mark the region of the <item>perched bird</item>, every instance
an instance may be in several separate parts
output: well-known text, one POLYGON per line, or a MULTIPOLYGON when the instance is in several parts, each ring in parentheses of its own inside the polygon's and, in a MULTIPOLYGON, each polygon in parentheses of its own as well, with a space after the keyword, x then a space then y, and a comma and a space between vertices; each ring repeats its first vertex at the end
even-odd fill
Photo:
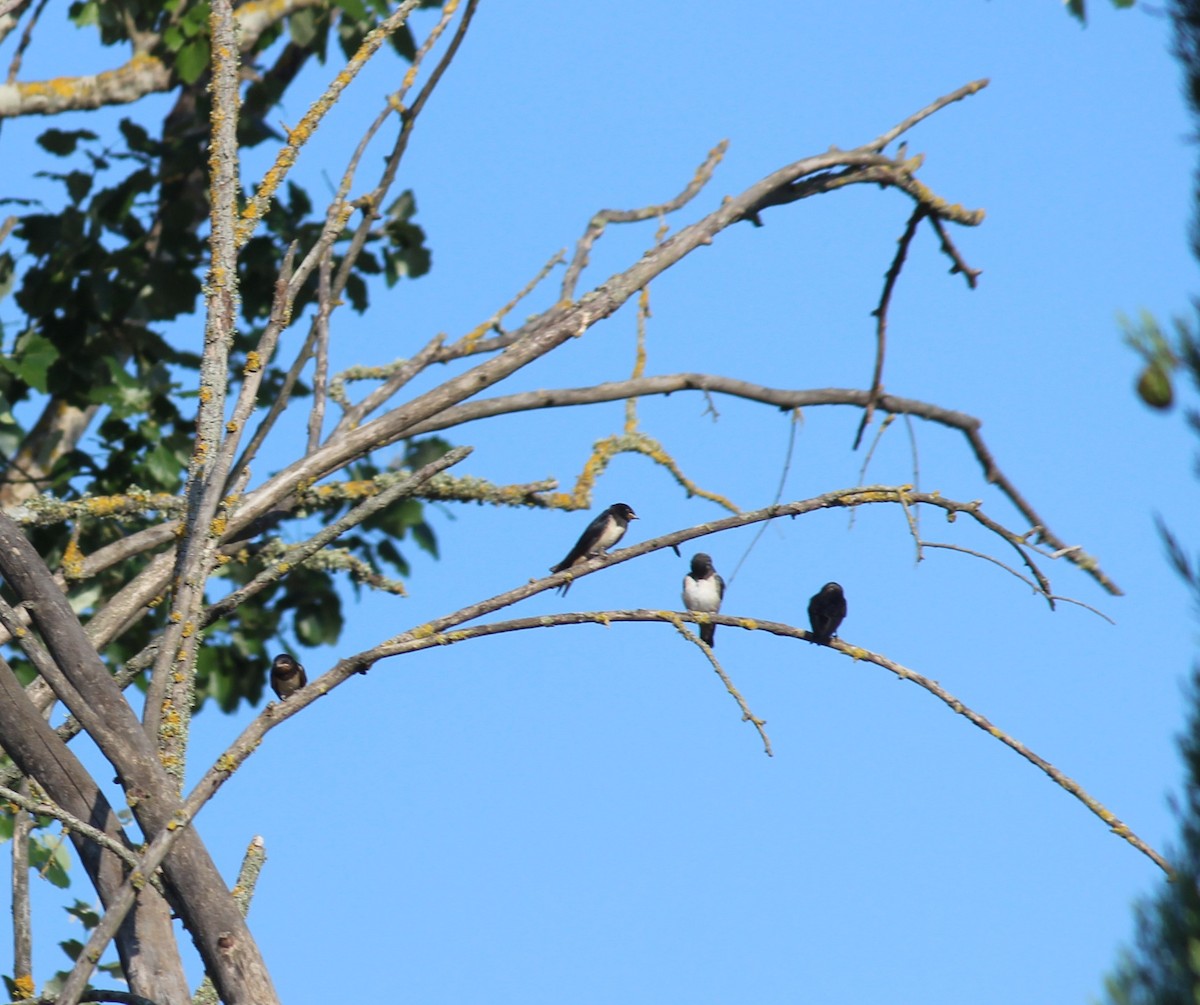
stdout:
MULTIPOLYGON (((710 556, 705 553, 698 553, 691 559, 691 572, 683 579, 683 602, 686 610, 707 613, 715 613, 719 611, 723 597, 724 581, 715 571, 710 556)), ((699 637, 711 647, 714 645, 715 625, 711 623, 699 625, 699 637)))
MULTIPOLYGON (((638 518, 630 506, 624 503, 616 503, 606 509, 589 524, 575 545, 561 562, 551 567, 550 572, 555 573, 565 571, 575 565, 602 554, 618 542, 626 532, 629 521, 638 518)), ((570 586, 570 580, 560 586, 560 593, 565 596, 570 586)))
POLYGON ((274 658, 270 672, 270 685, 280 700, 285 700, 292 694, 306 685, 307 679, 304 667, 288 654, 279 654, 274 658))
POLYGON ((837 630, 847 613, 847 603, 841 586, 834 581, 824 585, 819 592, 810 599, 808 606, 808 612, 812 630, 812 642, 826 644, 836 635, 837 630))

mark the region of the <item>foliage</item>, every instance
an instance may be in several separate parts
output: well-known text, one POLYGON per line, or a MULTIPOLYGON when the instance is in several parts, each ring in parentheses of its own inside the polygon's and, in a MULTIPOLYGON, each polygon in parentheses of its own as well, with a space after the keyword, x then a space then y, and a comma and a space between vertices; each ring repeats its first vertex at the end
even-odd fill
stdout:
MULTIPOLYGON (((62 499, 120 496, 134 486, 149 493, 180 491, 191 450, 198 354, 180 346, 172 323, 196 314, 207 260, 208 188, 203 166, 208 125, 208 3, 93 3, 74 3, 70 16, 77 26, 96 30, 104 46, 130 44, 136 33, 155 38, 177 73, 176 100, 164 119, 122 117, 112 133, 48 127, 37 140, 62 166, 37 172, 62 188, 59 202, 18 212, 12 233, 22 250, 0 252, 0 276, 21 316, 0 330, 0 454, 9 470, 0 485, 0 498, 12 503, 32 488, 62 499), (41 422, 63 407, 96 414, 89 443, 55 451, 51 465, 26 479, 41 422)), ((312 569, 271 591, 262 604, 232 612, 212 628, 221 644, 204 650, 196 690, 196 706, 213 697, 225 712, 261 699, 272 641, 286 632, 306 646, 336 643, 343 624, 333 569, 312 569)), ((330 42, 349 56, 389 8, 386 2, 350 0, 332 7, 307 7, 263 34, 247 61, 265 60, 267 66, 247 92, 239 128, 244 148, 279 138, 272 121, 289 84, 307 61, 325 62, 330 42)), ((325 223, 305 188, 291 180, 239 257, 242 326, 228 364, 232 380, 244 369, 269 315, 280 265, 289 245, 311 246, 325 223)), ((389 285, 425 274, 432 263, 412 191, 403 193, 391 204, 351 267, 345 287, 349 304, 360 313, 370 307, 370 278, 382 275, 389 285)), ((343 544, 368 565, 381 559, 408 576, 410 562, 395 542, 411 531, 425 550, 436 553, 420 503, 412 499, 343 544)), ((41 526, 36 537, 41 552, 60 561, 69 546, 87 555, 154 522, 154 513, 117 521, 84 519, 41 526)), ((94 611, 145 563, 130 558, 91 581, 79 600, 94 611)), ((164 625, 161 611, 108 650, 117 663, 141 650, 164 625)), ((264 376, 261 400, 276 398, 288 377, 273 362, 264 376)), ((416 49, 406 24, 391 37, 393 50, 410 61, 416 49)), ((227 582, 244 583, 262 567, 251 557, 225 573, 227 582)), ((310 310, 316 296, 315 275, 297 295, 295 314, 310 310)), ((344 257, 335 250, 331 267, 339 269, 344 257)), ((291 392, 297 397, 310 393, 303 383, 291 392)))

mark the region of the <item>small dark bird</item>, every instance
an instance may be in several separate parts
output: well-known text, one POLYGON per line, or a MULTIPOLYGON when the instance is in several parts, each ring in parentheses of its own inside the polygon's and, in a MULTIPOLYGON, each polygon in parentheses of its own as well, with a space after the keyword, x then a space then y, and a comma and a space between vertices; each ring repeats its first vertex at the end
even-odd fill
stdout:
POLYGON ((847 613, 847 603, 841 586, 834 581, 824 585, 819 592, 809 600, 808 611, 812 632, 810 640, 815 643, 826 644, 835 636, 840 625, 847 613))
MULTIPOLYGON (((683 579, 683 602, 686 609, 690 611, 709 613, 717 613, 721 605, 724 589, 724 581, 715 571, 710 556, 704 553, 698 553, 691 559, 691 572, 683 579)), ((700 624, 699 631, 700 638, 711 647, 714 646, 715 624, 700 624)))
POLYGON ((270 685, 280 700, 285 700, 295 692, 306 685, 307 679, 304 667, 288 654, 279 654, 274 658, 270 672, 270 685))
MULTIPOLYGON (((630 520, 639 519, 631 507, 624 503, 616 503, 606 509, 589 524, 575 545, 561 562, 551 567, 550 571, 554 573, 561 572, 604 553, 619 541, 625 533, 630 520)), ((569 580, 559 588, 560 594, 565 596, 570 586, 569 580)))

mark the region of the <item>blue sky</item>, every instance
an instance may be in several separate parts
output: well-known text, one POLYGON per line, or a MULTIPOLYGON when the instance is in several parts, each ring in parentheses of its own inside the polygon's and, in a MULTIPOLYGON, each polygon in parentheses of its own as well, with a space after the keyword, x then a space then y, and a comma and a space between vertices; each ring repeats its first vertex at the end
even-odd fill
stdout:
MULTIPOLYGON (((932 551, 918 567, 901 512, 822 513, 769 526, 727 592, 725 612, 805 625, 806 599, 829 579, 843 583, 850 605, 842 636, 928 675, 1071 776, 1164 853, 1175 829, 1165 798, 1181 776, 1173 738, 1184 720, 1180 686, 1195 654, 1196 621, 1153 527, 1158 513, 1196 550, 1194 447, 1179 416, 1152 415, 1133 395, 1136 359, 1122 344, 1115 313, 1185 314, 1198 282, 1187 245, 1194 157, 1166 20, 1152 10, 1095 8, 1084 30, 1057 3, 793 4, 484 3, 471 34, 416 131, 400 185, 413 188, 435 258, 431 275, 376 297, 370 314, 340 319, 335 364, 380 363, 411 354, 439 330, 458 336, 492 314, 602 207, 631 208, 673 197, 717 140, 732 144, 711 185, 672 224, 682 226, 777 167, 834 145, 853 148, 968 80, 990 77, 987 90, 940 113, 908 136, 925 182, 949 200, 988 211, 982 227, 952 233, 981 282, 970 292, 922 230, 891 305, 886 389, 978 415, 997 461, 1061 537, 1094 553, 1127 595, 1112 599, 1069 565, 1048 567, 1056 591, 1101 608, 1116 624, 1069 604, 1054 612, 1005 571, 958 553, 932 551)), ((276 730, 198 820, 231 881, 247 841, 261 833, 269 855, 250 918, 286 1003, 324 1001, 334 989, 436 1003, 891 1002, 1087 1002, 1132 931, 1130 904, 1160 881, 1158 869, 1039 772, 916 687, 826 649, 731 628, 717 630, 717 653, 775 742, 770 759, 699 653, 662 624, 522 632, 384 662, 276 730)), ((738 225, 652 286, 648 372, 711 371, 784 388, 866 387, 874 356, 873 306, 912 205, 899 193, 863 187, 769 211, 761 229, 738 225)), ((351 596, 350 625, 339 648, 304 654, 310 676, 392 634, 540 575, 568 549, 591 515, 470 508, 434 510, 442 560, 416 555, 407 599, 351 596)), ((767 407, 720 399, 715 422, 698 394, 641 402, 641 421, 695 481, 750 510, 772 501, 786 460, 788 418, 767 407)), ((476 451, 459 471, 513 483, 555 476, 569 488, 597 438, 621 431, 622 405, 511 417, 454 431, 476 451)), ((578 582, 565 601, 544 593, 508 613, 676 606, 686 562, 662 551, 578 582)), ((798 428, 783 498, 798 499, 858 483, 863 456, 849 449, 860 415, 849 408, 809 408, 798 428)), ((596 508, 623 499, 640 513, 628 543, 722 515, 642 458, 620 457, 597 485, 596 508)), ((633 362, 635 314, 630 307, 514 378, 510 389, 583 385, 627 376, 633 362)), ((300 161, 298 175, 320 193, 403 70, 383 62, 365 72, 300 161)), ((961 436, 917 423, 921 487, 970 500, 1014 527, 1021 519, 983 479, 961 436)), ((632 263, 653 240, 652 224, 610 233, 597 248, 583 288, 632 263)), ((897 422, 876 450, 866 482, 912 481, 911 443, 897 422)), ((191 758, 198 778, 250 716, 197 718, 191 758)), ((754 534, 738 531, 703 543, 727 579, 754 534)), ((986 542, 927 513, 927 534, 972 548, 986 542)), ((65 72, 45 42, 29 51, 26 74, 65 72)), ((307 77, 280 116, 294 123, 323 83, 307 77)), ((29 141, 41 122, 5 124, 5 147, 29 141)), ((552 302, 550 287, 516 309, 518 319, 552 302)), ((292 443, 262 463, 283 467, 292 443)), ((59 914, 38 929, 61 938, 59 914)))

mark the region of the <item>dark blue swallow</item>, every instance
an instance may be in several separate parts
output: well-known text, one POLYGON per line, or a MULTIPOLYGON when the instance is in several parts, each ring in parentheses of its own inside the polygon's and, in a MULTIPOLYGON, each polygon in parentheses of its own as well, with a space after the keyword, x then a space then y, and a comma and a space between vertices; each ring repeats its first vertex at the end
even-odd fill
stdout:
POLYGON ((847 603, 841 586, 834 581, 824 585, 819 592, 809 600, 808 611, 812 631, 810 641, 821 644, 828 644, 835 635, 847 612, 847 603))
POLYGON ((288 654, 279 654, 274 658, 270 672, 270 685, 280 700, 285 700, 292 694, 306 685, 307 679, 304 667, 288 654))
MULTIPOLYGON (((629 521, 638 518, 630 506, 624 503, 617 503, 609 507, 596 517, 587 527, 575 545, 561 562, 551 567, 551 573, 561 572, 604 553, 621 539, 626 531, 629 521)), ((569 579, 559 587, 559 592, 565 596, 571 584, 569 579)))
MULTIPOLYGON (((722 602, 724 589, 724 581, 715 571, 710 556, 704 553, 698 553, 692 557, 690 573, 683 579, 683 600, 685 608, 690 611, 708 613, 718 613, 722 602)), ((710 623, 698 625, 700 638, 711 647, 714 645, 715 625, 710 623)))

